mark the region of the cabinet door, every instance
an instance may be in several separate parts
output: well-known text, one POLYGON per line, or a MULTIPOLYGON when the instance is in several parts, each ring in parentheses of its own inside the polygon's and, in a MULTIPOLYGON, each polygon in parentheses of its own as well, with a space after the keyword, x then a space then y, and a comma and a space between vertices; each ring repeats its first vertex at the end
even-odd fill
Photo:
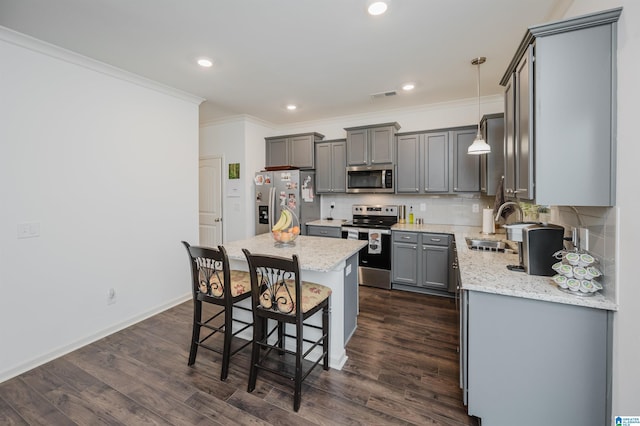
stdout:
POLYGON ((485 139, 491 147, 491 152, 486 155, 480 156, 481 168, 481 191, 488 196, 494 196, 498 185, 501 178, 504 174, 504 116, 499 116, 486 119, 483 123, 482 131, 485 139))
POLYGON ((289 156, 291 165, 303 169, 310 169, 314 168, 314 135, 303 135, 301 136, 296 136, 289 138, 289 156))
POLYGON ((315 143, 316 155, 316 193, 324 193, 331 192, 332 188, 332 143, 315 143))
POLYGON ((448 246, 435 246, 422 244, 421 262, 422 270, 421 272, 422 278, 420 286, 425 287, 444 290, 448 289, 449 267, 449 250, 448 246))
POLYGON ((266 140, 266 166, 277 166, 290 165, 288 160, 289 156, 288 145, 288 141, 285 137, 281 139, 274 139, 266 140))
POLYGON ((467 152, 468 148, 473 142, 477 133, 477 128, 473 129, 453 131, 451 138, 453 145, 453 172, 453 192, 478 192, 480 189, 479 181, 480 177, 480 156, 476 155, 469 155, 467 152))
POLYGON ((349 166, 366 165, 368 157, 368 129, 351 130, 347 132, 347 160, 349 166))
POLYGON ((392 278, 392 282, 401 284, 418 285, 418 245, 415 243, 399 243, 395 242, 393 246, 392 278))
POLYGON ((332 162, 331 160, 332 169, 331 178, 332 192, 337 193, 346 193, 346 187, 346 142, 334 142, 331 147, 332 153, 332 162))
POLYGON ((394 141, 395 131, 394 127, 389 126, 389 127, 374 128, 369 130, 370 134, 369 135, 371 149, 370 156, 371 154, 370 163, 373 164, 388 164, 394 162, 394 141))
POLYGON ((514 86, 515 75, 512 75, 505 89, 504 118, 505 131, 504 148, 504 179, 503 188, 506 197, 513 197, 515 189, 516 164, 515 149, 515 84, 514 86))
POLYGON ((397 157, 396 180, 396 193, 418 193, 420 184, 420 163, 419 159, 420 147, 420 134, 402 135, 397 137, 397 157))
POLYGON ((532 105, 534 93, 533 92, 533 44, 523 57, 517 67, 515 72, 516 94, 516 177, 515 181, 516 187, 516 196, 521 199, 534 200, 533 183, 533 110, 532 105))
POLYGON ((428 133, 424 135, 422 152, 424 156, 423 165, 424 163, 424 192, 430 193, 435 192, 449 192, 449 135, 447 131, 440 133, 428 133))

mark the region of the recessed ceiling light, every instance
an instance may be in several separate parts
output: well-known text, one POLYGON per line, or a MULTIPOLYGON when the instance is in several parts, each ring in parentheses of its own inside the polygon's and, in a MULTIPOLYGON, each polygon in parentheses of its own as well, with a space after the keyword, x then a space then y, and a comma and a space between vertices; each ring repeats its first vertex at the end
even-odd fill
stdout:
POLYGON ((206 68, 211 67, 213 64, 212 60, 211 60, 207 58, 199 58, 197 61, 198 65, 199 65, 206 68))
POLYGON ((368 7, 368 13, 373 16, 380 15, 386 12, 387 8, 387 6, 386 2, 381 1, 377 1, 373 3, 368 7))
POLYGON ((403 90, 406 91, 410 91, 414 89, 415 87, 416 86, 412 83, 405 83, 402 87, 403 90))
POLYGON ((286 106, 287 110, 292 111, 296 110, 297 108, 297 106, 293 104, 290 104, 286 106))

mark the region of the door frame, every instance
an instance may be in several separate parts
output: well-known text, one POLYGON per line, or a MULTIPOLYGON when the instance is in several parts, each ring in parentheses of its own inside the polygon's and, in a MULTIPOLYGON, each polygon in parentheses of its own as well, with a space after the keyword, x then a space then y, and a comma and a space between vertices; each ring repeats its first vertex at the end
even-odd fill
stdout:
MULTIPOLYGON (((221 229, 221 245, 225 240, 225 231, 226 225, 224 217, 225 215, 225 207, 224 203, 225 193, 225 169, 224 171, 225 162, 224 155, 217 155, 212 154, 208 155, 199 156, 198 161, 198 171, 202 160, 220 159, 221 163, 220 174, 220 183, 221 187, 220 196, 220 204, 221 220, 222 224, 221 229)), ((198 230, 200 227, 200 214, 198 214, 198 230)), ((200 211, 200 200, 198 200, 198 211, 200 211)), ((198 186, 199 184, 199 176, 198 178, 198 186)))

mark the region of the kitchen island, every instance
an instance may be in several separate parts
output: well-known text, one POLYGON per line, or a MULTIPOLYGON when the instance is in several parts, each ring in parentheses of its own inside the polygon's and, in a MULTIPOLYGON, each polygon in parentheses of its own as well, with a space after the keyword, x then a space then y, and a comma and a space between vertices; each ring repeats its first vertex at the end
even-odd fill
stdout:
MULTIPOLYGON (((330 302, 330 322, 329 363, 331 368, 341 369, 347 359, 345 348, 346 344, 356 329, 358 310, 358 281, 357 276, 358 252, 366 245, 366 241, 303 236, 299 236, 291 246, 277 246, 269 233, 224 244, 233 269, 247 270, 247 261, 241 249, 247 249, 253 254, 263 254, 286 257, 296 254, 299 259, 302 280, 313 282, 327 286, 332 290, 330 302)), ((318 325, 321 324, 321 314, 316 314, 309 320, 318 325)), ((241 336, 248 338, 252 336, 241 336)))

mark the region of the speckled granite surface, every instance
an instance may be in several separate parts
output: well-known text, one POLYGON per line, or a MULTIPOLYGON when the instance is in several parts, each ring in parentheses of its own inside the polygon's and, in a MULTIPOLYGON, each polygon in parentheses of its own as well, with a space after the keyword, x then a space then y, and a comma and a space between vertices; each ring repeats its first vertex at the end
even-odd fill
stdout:
POLYGON ((224 245, 230 259, 242 260, 246 259, 242 251, 244 247, 252 253, 267 254, 286 257, 290 257, 294 254, 298 254, 301 270, 325 272, 333 270, 366 245, 367 241, 305 236, 298 236, 293 246, 276 246, 271 234, 267 233, 243 240, 229 242, 224 245))
POLYGON ((440 225, 427 224, 421 225, 397 224, 391 229, 397 231, 428 232, 446 233, 455 235, 462 285, 463 289, 539 300, 609 310, 617 310, 617 305, 600 294, 587 297, 576 296, 562 291, 547 277, 529 275, 523 272, 516 272, 508 270, 505 266, 518 263, 518 255, 470 250, 466 244, 465 237, 479 238, 497 240, 505 240, 505 234, 483 235, 480 227, 440 225))

